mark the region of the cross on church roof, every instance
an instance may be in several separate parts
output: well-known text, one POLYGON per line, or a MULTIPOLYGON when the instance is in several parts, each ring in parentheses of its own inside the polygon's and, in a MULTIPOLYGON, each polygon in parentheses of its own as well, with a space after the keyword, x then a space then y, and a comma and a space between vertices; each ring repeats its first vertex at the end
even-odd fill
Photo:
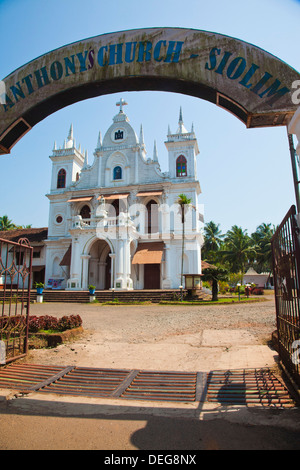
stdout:
POLYGON ((116 103, 116 106, 120 106, 120 112, 123 112, 123 108, 122 110, 123 105, 127 105, 128 103, 124 100, 121 98, 119 102, 116 103))

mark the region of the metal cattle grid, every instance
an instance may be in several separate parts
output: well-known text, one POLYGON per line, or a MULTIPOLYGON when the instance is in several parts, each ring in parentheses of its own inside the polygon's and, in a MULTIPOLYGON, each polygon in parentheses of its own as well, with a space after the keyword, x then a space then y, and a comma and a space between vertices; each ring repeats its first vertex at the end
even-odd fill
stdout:
POLYGON ((202 372, 146 371, 139 370, 107 369, 67 366, 51 366, 31 364, 19 364, 13 363, 0 369, 0 388, 9 388, 17 393, 28 394, 33 392, 99 398, 116 398, 138 400, 149 400, 179 402, 214 402, 224 405, 232 405, 261 406, 281 408, 294 407, 294 402, 285 384, 270 369, 250 369, 202 372))

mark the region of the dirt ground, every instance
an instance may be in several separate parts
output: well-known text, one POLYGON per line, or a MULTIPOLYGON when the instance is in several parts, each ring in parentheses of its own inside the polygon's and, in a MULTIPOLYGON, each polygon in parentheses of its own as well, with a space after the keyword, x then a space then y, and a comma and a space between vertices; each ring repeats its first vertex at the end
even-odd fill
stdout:
POLYGON ((276 329, 274 298, 269 296, 267 301, 248 304, 232 304, 208 306, 170 305, 118 305, 114 306, 97 304, 63 304, 47 303, 31 305, 30 315, 53 315, 59 317, 64 315, 79 314, 83 321, 84 334, 71 343, 66 343, 55 348, 30 351, 29 361, 42 364, 73 365, 93 367, 159 370, 204 371, 220 369, 273 366, 276 352, 269 347, 272 332, 276 329))

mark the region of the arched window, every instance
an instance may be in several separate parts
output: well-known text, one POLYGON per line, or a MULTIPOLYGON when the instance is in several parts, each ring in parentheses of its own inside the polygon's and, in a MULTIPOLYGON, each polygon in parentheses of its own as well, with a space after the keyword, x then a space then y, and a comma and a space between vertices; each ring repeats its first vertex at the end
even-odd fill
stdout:
POLYGON ((122 179, 122 168, 120 166, 116 166, 113 171, 113 179, 116 180, 122 179))
POLYGON ((80 211, 80 216, 81 214, 82 219, 89 219, 91 216, 91 211, 89 206, 88 205, 84 205, 80 211))
POLYGON ((182 155, 181 155, 177 158, 176 163, 176 176, 178 177, 182 177, 187 176, 187 163, 186 158, 182 155))
POLYGON ((119 199, 116 199, 110 204, 109 209, 109 217, 118 217, 120 212, 120 208, 119 199))
POLYGON ((157 233, 158 231, 158 205, 155 200, 151 200, 147 203, 146 208, 146 228, 145 232, 148 233, 157 233))
POLYGON ((66 184, 66 171, 64 169, 60 169, 58 173, 57 182, 57 188, 65 188, 66 184))

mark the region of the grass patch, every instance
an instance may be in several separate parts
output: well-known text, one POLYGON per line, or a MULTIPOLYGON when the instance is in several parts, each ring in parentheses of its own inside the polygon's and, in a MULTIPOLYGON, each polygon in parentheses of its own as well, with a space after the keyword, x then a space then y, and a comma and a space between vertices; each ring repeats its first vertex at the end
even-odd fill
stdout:
POLYGON ((152 304, 151 300, 141 301, 123 301, 115 300, 113 301, 107 301, 100 304, 103 305, 152 305, 152 304))
POLYGON ((204 305, 208 306, 209 305, 220 305, 238 303, 251 303, 265 301, 268 299, 262 298, 252 298, 242 297, 240 300, 237 298, 218 299, 218 301, 204 300, 184 301, 186 300, 180 301, 165 301, 163 300, 158 303, 161 305, 204 305))

